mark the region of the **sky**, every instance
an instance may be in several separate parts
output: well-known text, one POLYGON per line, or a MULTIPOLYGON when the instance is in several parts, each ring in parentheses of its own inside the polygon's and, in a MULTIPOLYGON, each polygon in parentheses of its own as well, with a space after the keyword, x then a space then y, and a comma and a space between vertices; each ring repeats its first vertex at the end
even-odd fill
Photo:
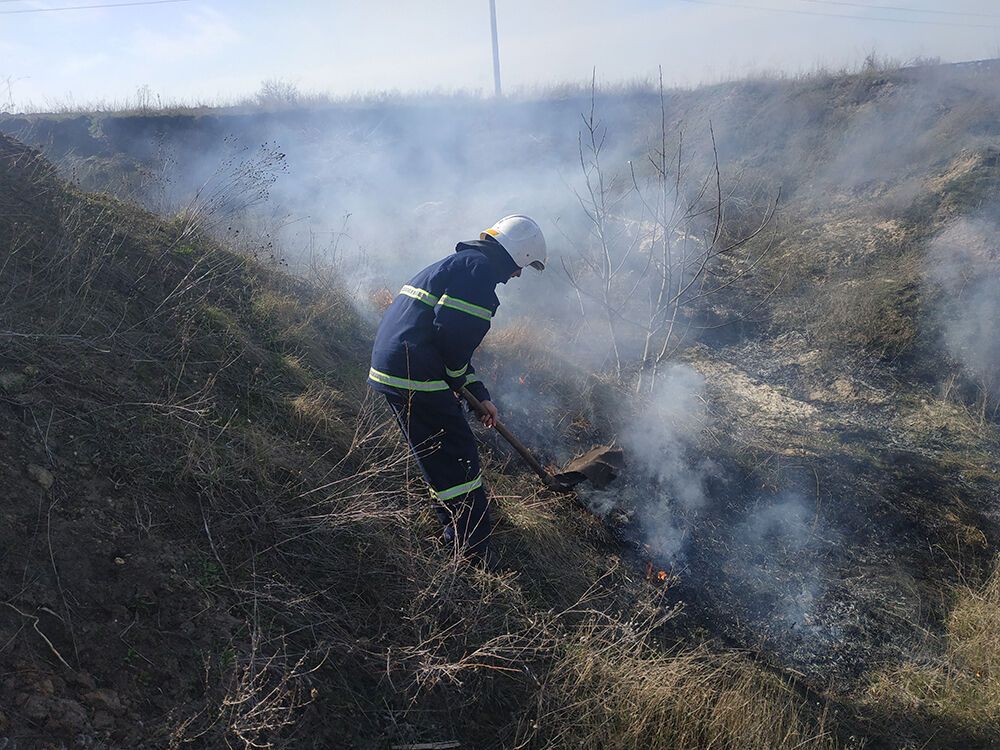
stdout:
MULTIPOLYGON (((65 10, 67 6, 106 4, 131 0, 0 0, 0 108, 35 110, 134 100, 140 95, 166 103, 226 103, 255 94, 264 80, 284 80, 302 91, 342 96, 387 91, 493 91, 488 0, 382 0, 309 2, 305 0, 190 0, 126 7, 65 10)), ((857 66, 869 52, 902 61, 932 57, 952 61, 1000 57, 1000 2, 993 0, 577 0, 496 0, 504 90, 521 91, 589 79, 593 69, 602 83, 653 79, 661 65, 667 85, 693 86, 763 72, 805 73, 819 67, 857 66)))

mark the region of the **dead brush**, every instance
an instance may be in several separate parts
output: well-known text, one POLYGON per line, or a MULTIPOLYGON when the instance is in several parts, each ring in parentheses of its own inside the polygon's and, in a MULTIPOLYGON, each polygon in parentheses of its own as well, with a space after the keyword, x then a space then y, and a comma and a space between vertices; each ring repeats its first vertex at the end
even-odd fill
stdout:
POLYGON ((223 653, 216 661, 206 665, 207 672, 218 671, 222 680, 228 683, 214 713, 204 709, 178 723, 170 737, 168 747, 173 750, 215 737, 222 740, 226 747, 259 748, 289 747, 288 742, 280 739, 298 721, 301 711, 314 700, 319 691, 311 685, 311 676, 323 665, 324 655, 307 652, 297 656, 290 655, 283 639, 263 639, 258 623, 248 623, 250 632, 248 653, 241 655, 232 650, 223 653))
MULTIPOLYGON (((195 714, 177 722, 174 731, 175 745, 196 740, 228 743, 247 748, 282 746, 310 703, 325 696, 358 696, 374 688, 357 675, 378 675, 379 657, 367 649, 357 634, 371 630, 371 623, 403 604, 408 588, 407 568, 412 558, 385 559, 385 552, 401 546, 400 531, 415 523, 397 491, 407 456, 385 441, 385 424, 377 419, 361 419, 349 453, 332 464, 327 481, 304 490, 296 478, 282 482, 275 476, 258 473, 253 486, 269 488, 269 499, 237 498, 216 482, 205 486, 204 531, 224 574, 213 590, 246 624, 246 636, 232 639, 233 665, 211 681, 216 685, 223 676, 228 686, 222 694, 215 689, 195 714)), ((251 459, 243 470, 250 470, 255 461, 251 459)))
POLYGON ((327 437, 345 434, 348 426, 339 415, 344 398, 342 394, 324 384, 311 383, 304 392, 294 397, 290 403, 296 419, 300 424, 304 440, 310 440, 318 436, 327 437))
POLYGON ((255 149, 239 143, 238 139, 231 137, 225 140, 230 152, 200 186, 196 188, 187 203, 177 209, 176 214, 181 227, 180 239, 197 236, 204 233, 218 232, 226 222, 235 222, 252 208, 263 205, 268 199, 270 189, 278 178, 287 168, 284 154, 273 144, 263 144, 255 149))
POLYGON ((607 560, 593 555, 590 543, 611 543, 606 530, 596 517, 575 506, 574 500, 543 491, 537 484, 530 484, 521 476, 504 474, 501 467, 488 457, 483 463, 491 478, 492 499, 497 512, 497 522, 493 533, 504 560, 516 566, 521 584, 555 607, 571 608, 590 589, 594 581, 603 579, 604 607, 625 606, 623 602, 616 600, 615 592, 629 590, 631 583, 624 568, 615 568, 608 574, 607 560))
MULTIPOLYGON (((477 706, 522 704, 533 695, 532 709, 518 723, 517 742, 523 747, 639 747, 671 747, 674 740, 698 747, 828 748, 821 724, 799 716, 799 700, 785 684, 766 677, 738 657, 718 657, 704 650, 664 655, 651 641, 651 634, 669 615, 652 602, 637 612, 613 593, 623 572, 613 567, 601 576, 575 536, 558 527, 563 519, 538 496, 519 507, 523 489, 515 478, 500 481, 497 545, 507 554, 512 568, 499 576, 479 571, 433 540, 437 533, 421 480, 410 481, 410 458, 378 408, 365 408, 349 453, 325 483, 306 491, 278 517, 265 521, 275 533, 272 547, 258 550, 256 560, 270 560, 267 585, 253 587, 253 605, 271 632, 288 632, 299 649, 323 645, 338 670, 318 669, 314 678, 321 687, 319 711, 327 690, 358 705, 388 694, 389 737, 415 740, 408 727, 415 717, 449 707, 455 720, 464 723, 463 736, 476 737, 497 729, 477 706), (545 577, 562 584, 566 601, 559 610, 538 610, 537 598, 549 589, 545 577), (374 618, 382 645, 351 634, 371 631, 374 618)), ((214 508, 215 524, 242 524, 237 508, 214 508)), ((252 590, 237 584, 230 594, 249 603, 252 590)))
POLYGON ((416 592, 407 616, 414 629, 413 642, 398 651, 395 669, 405 681, 400 685, 414 700, 444 685, 454 688, 468 688, 475 694, 474 684, 482 687, 484 680, 523 679, 528 666, 552 648, 552 633, 546 622, 550 617, 540 617, 520 598, 518 588, 510 576, 477 575, 468 569, 468 564, 455 556, 442 565, 438 563, 416 592))
POLYGON ((906 267, 896 273, 902 278, 882 278, 875 282, 864 279, 852 279, 820 289, 813 304, 818 312, 806 324, 810 335, 823 344, 823 351, 861 351, 879 358, 889 359, 900 356, 915 344, 919 332, 912 313, 919 303, 913 290, 913 271, 906 267))
MULTIPOLYGON (((163 700, 176 700, 172 726, 146 725, 174 746, 263 747, 299 744, 306 731, 315 746, 345 746, 427 739, 444 727, 467 744, 550 746, 565 744, 666 747, 675 738, 708 738, 723 748, 731 737, 720 726, 745 728, 752 748, 764 730, 735 714, 760 712, 775 725, 772 748, 794 747, 795 727, 793 698, 772 684, 769 703, 749 671, 701 652, 685 661, 657 652, 647 635, 664 614, 651 603, 637 626, 636 599, 643 590, 600 544, 599 524, 486 464, 498 511, 497 544, 509 569, 499 576, 479 570, 442 543, 423 482, 386 415, 362 389, 367 342, 346 297, 333 298, 201 240, 191 252, 175 253, 178 237, 196 238, 197 217, 173 227, 108 200, 61 196, 70 203, 43 214, 55 222, 16 227, 0 212, 0 237, 17 250, 0 272, 3 327, 21 334, 3 354, 40 371, 32 396, 52 403, 37 432, 56 440, 71 428, 97 444, 110 482, 142 501, 121 503, 128 525, 144 527, 143 547, 170 546, 181 580, 204 605, 205 623, 231 629, 224 640, 206 640, 207 660, 183 659, 178 679, 162 682, 163 700), (320 422, 319 412, 333 408, 339 392, 350 418, 320 422), (177 686, 206 666, 203 684, 193 691, 177 686), (196 565, 207 560, 215 573, 199 580, 196 565)), ((129 636, 158 639, 152 616, 136 623, 129 636)), ((28 192, 43 203, 56 199, 43 191, 28 192)))
POLYGON ((498 376, 513 379, 520 377, 531 377, 538 373, 545 373, 551 382, 543 384, 531 383, 536 387, 540 385, 546 386, 551 390, 561 389, 575 391, 582 390, 585 377, 579 367, 554 353, 560 350, 557 340, 559 334, 554 331, 540 328, 536 320, 519 320, 491 334, 486 354, 492 368, 496 370, 498 376))

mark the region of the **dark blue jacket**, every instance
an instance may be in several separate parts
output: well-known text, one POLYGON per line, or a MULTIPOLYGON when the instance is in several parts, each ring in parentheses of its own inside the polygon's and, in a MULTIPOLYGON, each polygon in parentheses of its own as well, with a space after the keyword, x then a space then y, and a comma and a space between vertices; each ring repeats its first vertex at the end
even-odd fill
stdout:
POLYGON ((490 400, 489 391, 476 377, 470 359, 487 332, 499 304, 494 288, 499 283, 505 283, 517 269, 517 265, 499 243, 492 239, 458 243, 455 253, 423 269, 402 288, 382 318, 373 347, 369 384, 377 391, 400 394, 418 394, 427 399, 451 397, 449 392, 466 385, 479 400, 490 400))

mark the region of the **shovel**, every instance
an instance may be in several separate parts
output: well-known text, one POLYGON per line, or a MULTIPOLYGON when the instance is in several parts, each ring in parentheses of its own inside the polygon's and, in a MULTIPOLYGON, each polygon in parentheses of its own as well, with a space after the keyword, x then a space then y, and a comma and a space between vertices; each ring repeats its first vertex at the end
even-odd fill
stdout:
MULTIPOLYGON (((548 488, 558 491, 566 491, 583 482, 588 480, 599 489, 604 487, 615 478, 624 466, 624 458, 622 450, 615 446, 598 446, 575 458, 561 471, 554 474, 549 472, 536 460, 527 447, 512 434, 507 427, 497 420, 494 427, 501 435, 521 456, 542 480, 548 488)), ((486 411, 479 400, 463 386, 460 393, 477 414, 484 415, 486 411)))

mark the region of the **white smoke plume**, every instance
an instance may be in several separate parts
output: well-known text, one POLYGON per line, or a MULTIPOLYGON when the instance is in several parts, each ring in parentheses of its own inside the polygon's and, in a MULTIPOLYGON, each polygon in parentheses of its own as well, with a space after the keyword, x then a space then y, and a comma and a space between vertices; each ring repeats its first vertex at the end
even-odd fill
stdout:
POLYGON ((701 373, 687 365, 674 364, 661 374, 654 391, 643 403, 643 407, 621 438, 622 444, 628 455, 630 463, 636 465, 648 476, 659 484, 679 507, 687 511, 697 511, 705 504, 705 478, 714 466, 709 458, 696 456, 697 440, 708 423, 708 414, 703 398, 705 379, 701 373))
POLYGON ((1000 229, 992 219, 981 217, 960 217, 943 230, 931 241, 928 253, 928 280, 942 293, 936 313, 944 347, 953 360, 961 365, 966 375, 974 381, 979 391, 977 398, 983 416, 997 399, 995 391, 1000 363, 1000 337, 995 326, 1000 316, 1000 229))
POLYGON ((812 509, 799 493, 787 492, 760 500, 756 508, 752 508, 744 521, 733 529, 732 538, 739 544, 730 562, 730 569, 742 578, 750 599, 763 595, 776 602, 772 615, 792 626, 801 627, 812 623, 811 612, 823 591, 822 574, 803 553, 813 538, 817 520, 812 509), (782 569, 795 571, 795 576, 782 581, 774 573, 782 569))
POLYGON ((661 374, 655 388, 620 439, 629 461, 630 470, 644 479, 632 499, 647 544, 653 554, 667 560, 674 560, 681 551, 687 530, 707 501, 706 479, 716 468, 711 459, 699 452, 699 442, 709 418, 703 395, 705 386, 705 377, 688 365, 674 364, 661 374))

